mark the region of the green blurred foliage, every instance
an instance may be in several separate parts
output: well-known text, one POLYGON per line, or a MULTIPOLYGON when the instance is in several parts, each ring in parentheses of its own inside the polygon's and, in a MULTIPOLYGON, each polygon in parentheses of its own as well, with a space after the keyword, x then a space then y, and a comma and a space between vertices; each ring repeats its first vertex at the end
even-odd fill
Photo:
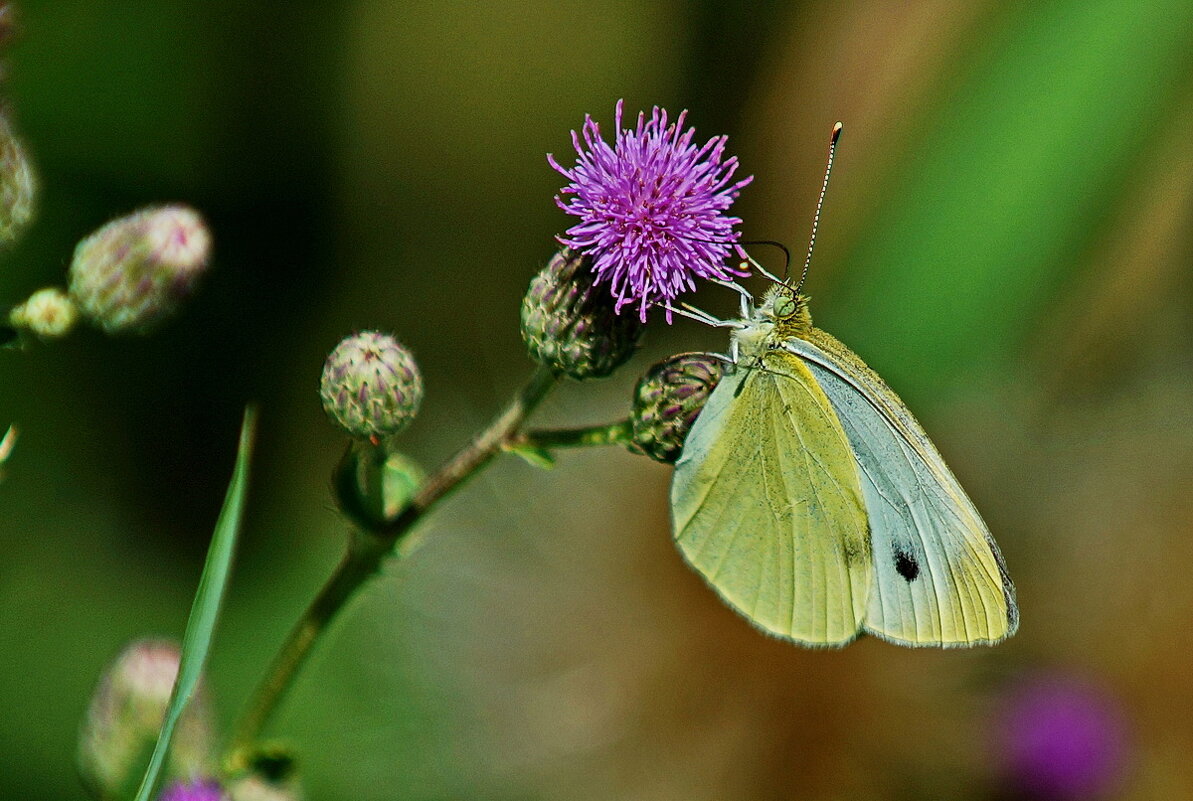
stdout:
MULTIPOLYGON (((346 526, 333 514, 328 480, 341 446, 317 405, 321 360, 343 333, 368 326, 392 330, 417 353, 428 385, 425 405, 402 447, 431 466, 486 421, 529 370, 517 332, 518 299, 567 221, 550 200, 561 184, 543 154, 564 154, 586 111, 608 125, 619 96, 632 108, 688 108, 701 136, 726 133, 754 181, 738 205, 747 238, 780 238, 798 252, 806 238, 832 122, 846 123, 809 285, 817 322, 850 344, 911 403, 989 520, 1021 591, 1022 631, 1008 644, 977 652, 915 652, 866 641, 839 652, 809 652, 763 638, 718 603, 668 542, 665 467, 614 450, 565 453, 551 473, 505 458, 427 521, 424 544, 356 600, 311 661, 274 730, 298 746, 312 799, 993 798, 1000 770, 991 725, 1005 688, 1040 668, 1090 680, 1125 710, 1133 750, 1112 796, 1138 798, 1193 796, 1193 693, 1182 636, 1193 609, 1193 502, 1193 317, 1188 267, 1193 256, 1193 2, 1164 0, 1003 4, 980 0, 780 4, 637 2, 470 4, 365 0, 353 3, 26 1, 2 89, 42 177, 40 214, 27 238, 0 258, 0 290, 10 303, 61 279, 74 242, 110 218, 151 202, 182 200, 200 207, 216 231, 217 265, 194 303, 153 337, 115 340, 89 334, 0 356, 6 374, 0 416, 22 430, 4 479, 0 577, 0 798, 82 799, 71 769, 76 728, 101 667, 132 637, 180 634, 221 500, 244 401, 260 401, 262 430, 249 516, 210 670, 222 722, 228 726, 292 621, 338 559, 346 526)), ((665 353, 723 346, 723 334, 684 322, 652 330, 638 363, 607 382, 563 388, 543 409, 544 424, 601 422, 623 413, 636 372, 665 353)), ((729 315, 735 299, 711 289, 697 303, 729 315)))

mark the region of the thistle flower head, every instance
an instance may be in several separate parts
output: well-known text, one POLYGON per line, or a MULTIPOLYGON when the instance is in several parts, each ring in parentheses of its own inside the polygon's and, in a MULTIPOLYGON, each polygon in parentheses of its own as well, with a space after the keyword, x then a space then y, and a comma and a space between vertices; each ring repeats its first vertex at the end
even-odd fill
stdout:
POLYGON ((679 293, 695 289, 695 277, 727 279, 737 272, 725 263, 740 235, 733 227, 742 221, 725 213, 752 176, 736 180, 737 157, 725 157, 726 136, 715 137, 701 146, 694 143, 695 129, 683 129, 687 111, 669 125, 667 112, 655 106, 649 118, 640 112, 635 129, 622 129, 623 101, 618 101, 615 118, 616 137, 612 147, 602 138, 598 124, 587 115, 581 133, 571 132, 578 158, 574 167, 565 169, 549 154, 548 163, 571 182, 560 191, 571 199, 555 198, 561 209, 581 219, 558 241, 592 257, 597 284, 608 284, 619 311, 625 305, 635 305, 643 322, 651 305, 671 302, 679 293))
POLYGON ((411 353, 392 336, 380 332, 364 331, 343 339, 326 359, 321 379, 320 394, 324 409, 333 423, 351 436, 361 439, 379 441, 394 435, 406 427, 416 414, 422 399, 423 389, 421 374, 411 353))
POLYGON ((636 385, 630 418, 632 429, 631 449, 664 463, 674 463, 681 454, 686 437, 708 398, 724 374, 723 362, 706 353, 682 353, 670 357, 652 366, 636 385))
POLYGON ((207 266, 211 248, 211 236, 202 218, 191 208, 177 204, 148 208, 110 222, 81 241, 76 248, 69 271, 69 292, 82 314, 109 333, 143 332, 168 315, 188 295, 207 266))
POLYGON ((644 330, 640 320, 616 314, 614 298, 595 286, 591 258, 565 247, 533 278, 521 307, 521 332, 532 358, 556 373, 580 380, 607 376, 631 357, 644 330))
MULTIPOLYGON (((131 797, 130 790, 136 789, 164 718, 180 663, 180 647, 174 642, 146 639, 131 643, 106 670, 93 696, 80 730, 78 764, 83 780, 97 797, 131 797)), ((166 773, 172 777, 189 777, 203 774, 210 766, 213 743, 213 728, 210 705, 205 688, 202 684, 178 723, 166 773)))
POLYGON ((996 754, 1002 763, 1003 778, 1018 797, 1055 801, 1110 797, 1127 760, 1129 748, 1127 724, 1117 699, 1105 690, 1062 672, 1027 677, 1004 696, 997 733, 1001 742, 996 754))
MULTIPOLYGON (((0 244, 7 245, 18 239, 32 221, 37 190, 37 181, 26 149, 13 130, 6 114, 0 113, 0 244)), ((7 3, 0 7, 0 47, 6 37, 7 3)), ((0 77, 3 77, 3 65, 0 65, 0 77)))

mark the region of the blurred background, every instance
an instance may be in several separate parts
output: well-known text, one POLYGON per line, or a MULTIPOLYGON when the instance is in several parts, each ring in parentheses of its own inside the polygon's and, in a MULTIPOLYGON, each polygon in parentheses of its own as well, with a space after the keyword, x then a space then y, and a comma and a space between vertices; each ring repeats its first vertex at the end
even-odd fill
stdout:
MULTIPOLYGON (((0 798, 83 799, 73 768, 76 729, 101 669, 132 637, 181 634, 228 475, 243 403, 261 403, 262 429, 249 519, 209 672, 221 723, 228 727, 294 619, 339 559, 346 531, 327 488, 343 442, 324 420, 315 391, 323 359, 341 336, 365 326, 392 330, 418 354, 428 395, 403 449, 431 468, 486 422, 531 370, 516 329, 520 296, 569 220, 551 201, 562 182, 544 154, 570 159, 569 133, 590 112, 611 132, 614 107, 686 109, 702 140, 724 132, 753 182, 736 206, 746 235, 805 247, 832 123, 846 123, 808 287, 817 323, 854 347, 914 408, 995 532, 1020 593, 1021 632, 1002 646, 972 651, 915 651, 867 640, 835 652, 813 652, 765 638, 717 601, 669 542, 668 468, 614 449, 565 452, 550 473, 505 457, 425 522, 426 544, 367 588, 321 645, 271 731, 299 749, 310 799, 956 799, 1193 797, 1193 578, 1193 4, 1190 0, 727 2, 456 3, 379 0, 343 2, 23 0, 2 91, 41 175, 40 216, 26 238, 0 257, 0 297, 10 304, 61 280, 75 242, 106 220, 152 202, 186 200, 206 213, 216 235, 216 265, 196 298, 152 337, 113 339, 91 332, 1 355, 0 422, 22 429, 0 490, 0 798)), ((724 348, 724 333, 655 319, 640 356, 610 380, 561 388, 536 418, 544 425, 594 424, 623 416, 634 379, 652 360, 677 351, 724 348)), ((733 314, 735 298, 712 290, 694 301, 714 313, 733 314)))

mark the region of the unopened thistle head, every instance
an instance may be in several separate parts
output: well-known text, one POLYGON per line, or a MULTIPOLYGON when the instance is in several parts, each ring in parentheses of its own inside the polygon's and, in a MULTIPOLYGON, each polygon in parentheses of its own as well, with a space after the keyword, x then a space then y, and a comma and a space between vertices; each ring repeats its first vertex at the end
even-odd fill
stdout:
POLYGON ((632 355, 643 330, 643 325, 636 317, 616 314, 616 300, 603 288, 596 287, 591 258, 565 247, 535 276, 523 301, 521 311, 521 332, 532 358, 556 373, 580 380, 608 375, 632 355))
POLYGON ((687 435, 709 396, 723 375, 724 363, 706 353, 686 353, 672 356, 652 366, 636 385, 631 416, 633 449, 661 462, 672 463, 679 458, 687 435))
POLYGON ((76 248, 69 272, 69 292, 84 316, 109 333, 143 332, 171 313, 191 291, 207 266, 211 249, 211 236, 203 220, 195 210, 180 204, 147 208, 110 222, 81 241, 76 248))
POLYGON ((9 244, 18 238, 32 220, 37 189, 35 175, 25 148, 14 132, 6 115, 0 111, 0 244, 9 244))
MULTIPOLYGON (((162 724, 179 666, 181 648, 171 641, 142 640, 130 644, 106 670, 94 694, 80 731, 78 761, 81 776, 98 797, 126 798, 135 790, 162 724)), ((213 738, 211 714, 205 691, 201 688, 188 706, 175 731, 167 773, 170 777, 187 778, 204 774, 210 767, 213 738)))
POLYGON ((581 219, 559 241, 591 257, 597 285, 606 286, 616 299, 616 308, 633 305, 644 322, 652 304, 670 304, 679 293, 695 289, 695 277, 727 279, 738 273, 726 264, 740 235, 733 227, 742 221, 726 212, 751 177, 733 180, 738 166, 736 157, 725 157, 726 136, 716 137, 701 145, 693 144, 694 129, 684 130, 686 111, 669 125, 667 113, 656 106, 649 117, 640 112, 635 129, 622 129, 623 102, 617 102, 614 145, 610 146, 602 137, 597 123, 587 115, 581 133, 571 132, 578 158, 572 169, 565 169, 549 154, 548 163, 570 181, 560 192, 571 199, 555 198, 561 209, 581 219))
POLYGON ((376 441, 395 435, 408 425, 417 412, 423 396, 423 383, 417 364, 409 351, 390 335, 371 331, 364 331, 343 339, 326 359, 319 390, 324 409, 333 422, 352 437, 376 441))
POLYGON ((72 300, 60 288, 48 287, 35 292, 24 302, 12 309, 9 316, 9 322, 13 327, 29 331, 38 336, 47 339, 61 338, 72 330, 78 319, 78 312, 72 300))

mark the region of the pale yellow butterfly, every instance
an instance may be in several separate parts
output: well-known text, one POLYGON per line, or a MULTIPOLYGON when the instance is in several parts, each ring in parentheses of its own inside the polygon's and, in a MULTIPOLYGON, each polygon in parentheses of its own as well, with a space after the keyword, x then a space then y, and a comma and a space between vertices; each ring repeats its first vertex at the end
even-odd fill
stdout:
MULTIPOLYGON (((968 646, 995 643, 1015 633, 1019 621, 1014 589, 998 548, 978 512, 912 414, 885 382, 837 339, 812 326, 806 297, 790 284, 770 276, 777 283, 757 306, 742 287, 742 319, 723 323, 732 329, 731 366, 710 396, 687 437, 673 477, 671 500, 674 537, 685 558, 733 608, 768 633, 807 645, 840 646, 865 632, 902 645, 968 646)), ((830 147, 829 167, 840 127, 838 123, 830 147)))

